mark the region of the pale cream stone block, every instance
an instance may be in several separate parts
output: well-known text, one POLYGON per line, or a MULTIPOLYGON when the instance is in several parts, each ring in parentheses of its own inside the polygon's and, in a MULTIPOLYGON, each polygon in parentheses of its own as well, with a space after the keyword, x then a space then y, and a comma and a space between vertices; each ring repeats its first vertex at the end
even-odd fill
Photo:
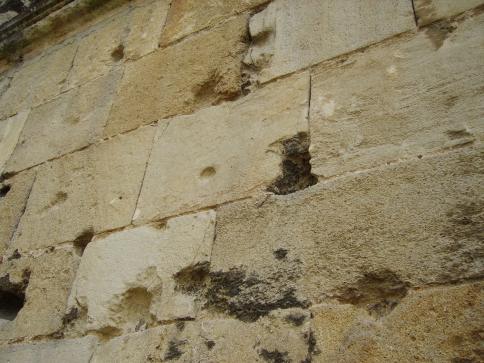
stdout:
POLYGON ((26 120, 29 114, 29 111, 22 111, 16 115, 8 118, 4 120, 0 121, 0 173, 3 171, 7 162, 11 156, 18 142, 24 126, 26 120))

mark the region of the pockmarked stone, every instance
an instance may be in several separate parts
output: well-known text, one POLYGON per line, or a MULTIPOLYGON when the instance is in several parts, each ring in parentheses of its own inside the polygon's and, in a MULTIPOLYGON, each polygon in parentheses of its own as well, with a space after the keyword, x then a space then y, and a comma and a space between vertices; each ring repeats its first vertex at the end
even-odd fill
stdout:
POLYGON ((311 122, 311 156, 312 172, 323 177, 331 177, 354 171, 367 169, 394 162, 471 145, 484 140, 484 105, 481 101, 483 93, 484 73, 482 38, 484 34, 484 14, 453 22, 452 29, 438 28, 427 28, 419 32, 383 42, 361 53, 351 55, 317 67, 312 77, 311 122))
POLYGON ((26 250, 49 246, 68 241, 76 241, 81 244, 91 240, 93 235, 102 231, 114 229, 130 224, 141 185, 155 129, 149 126, 94 145, 83 150, 69 154, 39 166, 37 176, 26 209, 14 238, 13 247, 26 250))
POLYGON ((296 3, 291 0, 277 0, 272 2, 262 11, 252 16, 250 23, 251 46, 245 59, 245 63, 257 69, 257 80, 264 82, 334 57, 369 45, 395 35, 415 28, 414 16, 411 2, 396 0, 381 1, 376 3, 370 0, 356 1, 350 0, 309 0, 296 3))
POLYGON ((134 219, 137 224, 153 219, 166 217, 248 196, 256 190, 264 189, 281 174, 281 146, 283 141, 301 133, 308 133, 307 117, 309 97, 309 77, 306 72, 272 84, 240 100, 200 110, 192 115, 176 117, 159 124, 158 129, 134 219))
POLYGON ((451 0, 414 0, 414 4, 417 21, 420 27, 431 23, 434 21, 444 18, 448 18, 459 14, 467 10, 469 10, 484 4, 484 0, 461 0, 457 1, 451 0))
POLYGON ((0 174, 4 171, 6 163, 10 158, 16 147, 18 142, 26 120, 29 114, 29 111, 23 111, 13 116, 8 118, 0 121, 0 174))

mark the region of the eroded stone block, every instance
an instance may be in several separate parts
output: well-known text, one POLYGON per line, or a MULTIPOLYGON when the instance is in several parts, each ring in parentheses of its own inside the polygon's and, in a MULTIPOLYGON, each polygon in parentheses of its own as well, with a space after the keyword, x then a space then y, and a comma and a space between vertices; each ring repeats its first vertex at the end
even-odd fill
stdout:
POLYGON ((295 2, 291 0, 277 0, 270 3, 268 7, 261 12, 254 15, 250 21, 250 33, 253 40, 245 61, 258 69, 258 80, 265 82, 277 77, 354 50, 382 40, 386 38, 415 28, 415 24, 411 1, 390 0, 378 2, 367 0, 362 1, 344 0, 309 0, 301 2, 295 2))
POLYGON ((427 25, 428 24, 439 19, 451 17, 465 11, 476 7, 484 3, 482 0, 461 0, 457 1, 453 0, 414 0, 414 5, 417 19, 419 26, 427 25))
POLYGON ((84 253, 70 298, 70 306, 81 311, 85 311, 87 315, 86 329, 107 332, 117 331, 122 332, 133 332, 141 326, 155 322, 179 319, 195 318, 197 308, 195 297, 186 293, 180 287, 183 271, 208 268, 214 235, 215 215, 213 210, 179 217, 163 222, 114 233, 89 244, 84 253))
POLYGON ((0 341, 5 342, 26 337, 30 338, 55 334, 63 328, 63 319, 67 304, 67 300, 79 261, 79 257, 70 249, 44 251, 36 256, 24 254, 15 251, 9 256, 4 256, 0 269, 1 316, 4 320, 0 327, 0 341))
POLYGON ((106 129, 106 135, 114 135, 120 132, 132 129, 144 124, 148 124, 168 116, 184 113, 189 113, 200 107, 209 105, 220 100, 233 97, 239 93, 241 84, 240 69, 241 60, 246 48, 245 38, 247 16, 240 17, 221 25, 209 32, 198 35, 170 47, 156 51, 134 62, 127 64, 119 91, 119 95, 114 103, 106 129))
POLYGON ((12 244, 17 248, 26 250, 54 245, 66 241, 89 241, 95 233, 120 227, 130 224, 141 185, 155 129, 151 127, 145 127, 131 133, 125 134, 39 166, 37 175, 27 207, 12 244))
POLYGON ((379 165, 463 146, 478 142, 484 138, 482 91, 484 72, 482 38, 484 34, 484 16, 481 15, 454 23, 451 29, 429 29, 382 43, 361 53, 320 66, 312 78, 311 123, 311 149, 313 172, 319 176, 330 177, 352 171, 371 168, 379 165))
POLYGON ((275 306, 304 306, 308 300, 315 304, 332 298, 359 306, 369 307, 369 312, 375 316, 384 316, 405 296, 409 287, 458 282, 483 276, 483 262, 481 256, 483 195, 482 177, 483 165, 482 151, 470 150, 414 161, 328 182, 321 182, 312 187, 288 196, 275 196, 260 200, 248 200, 224 205, 217 210, 217 235, 212 253, 211 272, 232 283, 237 293, 219 301, 224 311, 237 316, 258 306, 257 311, 263 311, 275 306), (249 304, 245 302, 248 296, 254 297, 249 304))
POLYGON ((38 164, 50 159, 58 157, 98 141, 102 138, 104 128, 118 81, 122 73, 115 71, 68 92, 51 101, 32 109, 26 122, 16 148, 6 167, 7 172, 15 172, 38 164))
POLYGON ((253 191, 267 188, 281 173, 281 157, 283 141, 302 133, 307 133, 307 121, 309 78, 306 73, 270 85, 261 90, 238 101, 204 109, 192 115, 173 118, 159 125, 157 134, 135 216, 135 223, 141 223, 151 219, 162 218, 184 212, 221 203, 250 195, 253 191))
POLYGON ((4 169, 5 165, 11 156, 18 142, 26 120, 29 114, 29 111, 22 111, 16 115, 1 121, 0 122, 0 174, 4 169))

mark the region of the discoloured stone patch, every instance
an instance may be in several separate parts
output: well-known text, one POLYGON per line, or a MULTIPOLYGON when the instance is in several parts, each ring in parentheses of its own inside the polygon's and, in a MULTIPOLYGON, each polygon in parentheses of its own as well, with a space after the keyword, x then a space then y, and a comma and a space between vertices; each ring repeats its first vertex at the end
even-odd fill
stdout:
POLYGON ((457 0, 459 1, 451 0, 413 0, 417 19, 419 26, 423 26, 440 19, 454 16, 460 13, 478 6, 484 3, 482 0, 457 0))
POLYGON ((26 120, 28 116, 29 112, 27 111, 23 111, 18 114, 4 120, 0 121, 0 173, 2 173, 4 169, 7 162, 11 156, 18 142, 26 120))

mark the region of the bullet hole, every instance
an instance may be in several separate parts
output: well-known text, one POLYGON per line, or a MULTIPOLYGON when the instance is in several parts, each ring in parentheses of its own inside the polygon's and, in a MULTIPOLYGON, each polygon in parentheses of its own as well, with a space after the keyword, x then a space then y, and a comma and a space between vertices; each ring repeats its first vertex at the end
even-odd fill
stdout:
POLYGON ((200 177, 203 178, 208 178, 213 176, 217 173, 216 172, 215 168, 211 167, 206 167, 208 168, 203 169, 201 173, 200 172, 200 177))
POLYGON ((289 322, 295 326, 300 326, 305 322, 306 318, 306 317, 304 314, 300 313, 291 313, 284 319, 289 322))
POLYGON ((25 270, 22 277, 22 281, 19 283, 12 283, 8 274, 0 278, 0 319, 11 321, 15 320, 16 317, 23 307, 25 302, 25 293, 30 277, 30 271, 25 270))
POLYGON ((285 259, 287 255, 288 251, 286 249, 280 248, 273 252, 275 258, 279 260, 285 259))
POLYGON ((85 230, 79 235, 77 237, 74 241, 74 247, 79 250, 80 254, 81 256, 87 246, 92 240, 94 236, 94 230, 91 228, 85 230))
POLYGON ((2 198, 6 196, 11 189, 11 186, 9 185, 4 185, 0 187, 0 198, 2 198))
POLYGON ((206 342, 205 340, 205 344, 209 350, 213 349, 213 347, 214 347, 216 343, 215 342, 211 340, 207 340, 206 342))
POLYGON ((111 56, 113 60, 117 62, 124 58, 124 45, 122 44, 120 44, 112 51, 111 56))

